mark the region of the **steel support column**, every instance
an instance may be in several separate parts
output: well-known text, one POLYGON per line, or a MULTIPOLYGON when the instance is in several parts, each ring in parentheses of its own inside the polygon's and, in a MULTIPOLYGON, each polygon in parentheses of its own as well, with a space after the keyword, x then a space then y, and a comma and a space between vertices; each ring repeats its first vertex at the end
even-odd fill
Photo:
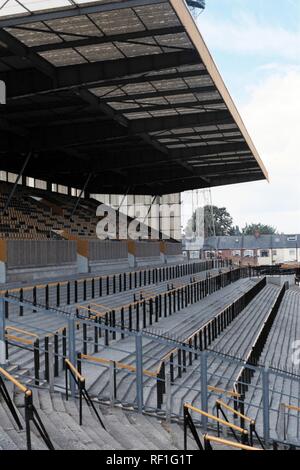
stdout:
POLYGON ((80 194, 77 199, 71 214, 70 219, 72 219, 77 209, 81 198, 83 194, 86 189, 89 182, 92 176, 92 173, 89 173, 89 174, 81 191, 80 194))
POLYGON ((3 298, 0 298, 0 365, 5 365, 6 363, 6 356, 5 337, 5 302, 3 298))
MULTIPOLYGON (((71 316, 68 320, 68 357, 70 361, 73 365, 76 365, 77 361, 76 348, 76 329, 75 318, 71 316)), ((71 394, 73 398, 75 397, 76 389, 76 387, 74 379, 71 376, 70 379, 71 394)))
POLYGON ((143 357, 142 336, 141 334, 137 334, 135 339, 136 341, 136 386, 137 404, 139 413, 143 413, 143 357))
POLYGON ((29 152, 26 158, 19 174, 10 193, 6 202, 4 208, 2 212, 4 215, 7 210, 14 195, 19 182, 23 175, 23 174, 32 155, 32 152, 29 152))
MULTIPOLYGON (((201 354, 201 372, 200 370, 201 376, 201 408, 204 412, 208 412, 208 388, 207 367, 207 353, 208 352, 204 351, 201 354)), ((202 416, 202 424, 204 431, 205 429, 206 432, 207 428, 208 421, 206 416, 202 416)))
POLYGON ((270 399, 269 392, 270 394, 269 385, 269 369, 267 368, 262 371, 263 396, 263 422, 264 438, 266 445, 269 441, 270 437, 270 399))

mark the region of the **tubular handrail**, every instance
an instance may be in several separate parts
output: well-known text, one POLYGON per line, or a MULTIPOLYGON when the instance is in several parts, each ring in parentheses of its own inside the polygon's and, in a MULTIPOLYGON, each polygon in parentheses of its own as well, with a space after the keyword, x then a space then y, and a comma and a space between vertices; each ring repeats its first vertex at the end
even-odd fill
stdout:
MULTIPOLYGON (((231 412, 234 416, 238 416, 240 419, 240 427, 245 429, 245 422, 249 423, 249 433, 248 431, 249 439, 249 444, 253 447, 253 440, 255 435, 257 439, 262 448, 265 449, 264 445, 261 439, 256 430, 256 422, 252 419, 236 409, 233 408, 221 400, 217 400, 216 402, 217 414, 218 418, 220 412, 226 421, 229 421, 224 411, 224 409, 231 412)), ((218 437, 220 437, 220 427, 218 423, 218 437)))
MULTIPOLYGON (((40 358, 40 338, 37 334, 18 328, 17 328, 8 325, 5 329, 5 336, 6 356, 7 360, 9 356, 9 345, 22 349, 26 349, 33 352, 34 360, 34 364, 35 384, 39 386, 39 380, 40 358), (30 337, 28 338, 16 335, 21 334, 30 337), (10 330, 12 332, 16 332, 17 334, 10 334, 10 330)), ((48 336, 46 334, 45 338, 48 336)))
MULTIPOLYGON (((92 313, 100 314, 98 315, 101 316, 105 316, 105 314, 108 313, 113 310, 117 311, 123 309, 127 308, 131 306, 133 307, 137 305, 141 305, 146 300, 153 300, 159 296, 160 295, 168 294, 172 294, 173 292, 177 292, 186 287, 195 285, 201 282, 205 281, 205 279, 201 279, 203 280, 198 280, 191 282, 188 283, 180 287, 175 288, 165 292, 155 294, 155 295, 151 296, 146 299, 141 299, 134 301, 134 302, 117 306, 112 309, 111 310, 108 306, 106 313, 96 311, 95 310, 93 311, 87 307, 83 307, 82 305, 76 307, 78 308, 82 308, 86 310, 92 311, 92 313)), ((218 277, 220 275, 218 274, 209 278, 211 281, 218 277)), ((232 273, 236 272, 240 270, 240 268, 227 272, 232 272, 232 273)), ((222 273, 225 274, 227 273, 222 273)))
MULTIPOLYGON (((78 283, 88 282, 88 281, 104 279, 113 279, 114 276, 117 276, 117 274, 109 274, 105 275, 101 276, 97 276, 93 278, 91 277, 86 278, 76 279, 78 283)), ((37 289, 44 288, 48 286, 49 287, 57 286, 58 282, 50 282, 46 284, 40 284, 33 286, 24 287, 22 291, 27 291, 32 290, 33 287, 36 287, 37 289)), ((19 292, 20 288, 12 288, 14 289, 9 289, 9 292, 19 292)), ((135 272, 139 272, 143 270, 139 270, 137 271, 126 272, 122 274, 134 274, 135 272)), ((69 281, 63 281, 58 283, 61 285, 67 285, 69 281)), ((0 290, 0 295, 6 292, 5 291, 5 290, 1 291, 0 290)))
POLYGON ((22 343, 26 345, 33 345, 35 341, 24 338, 18 336, 6 334, 6 339, 15 341, 21 343, 22 343))
MULTIPOLYGON (((117 368, 127 370, 131 372, 136 372, 136 367, 118 361, 114 361, 110 359, 96 357, 82 354, 80 354, 79 359, 83 359, 92 362, 100 363, 105 364, 109 364, 114 363, 117 368)), ((143 370, 143 374, 150 377, 155 378, 157 377, 157 373, 147 370, 143 370)))
POLYGON ((5 334, 6 339, 25 344, 26 345, 32 345, 36 342, 35 341, 39 339, 39 337, 37 334, 30 332, 26 330, 11 326, 6 326, 5 330, 6 332, 6 336, 5 334), (31 340, 26 338, 11 334, 7 333, 10 331, 13 332, 20 333, 31 338, 35 338, 35 340, 31 340))
MULTIPOLYGON (((120 305, 113 308, 109 308, 108 306, 105 312, 100 312, 94 309, 81 305, 77 305, 76 308, 86 310, 90 313, 94 313, 95 315, 91 317, 93 318, 103 318, 107 315, 105 314, 112 312, 113 310, 118 311, 119 314, 121 310, 121 309, 125 309, 130 307, 134 307, 137 305, 141 305, 146 301, 155 299, 158 295, 160 295, 158 292, 157 294, 146 298, 140 299, 130 303, 120 305)), ((91 305, 97 306, 97 304, 91 303, 88 304, 91 305)), ((102 307, 104 306, 100 305, 98 306, 102 307)), ((170 290, 166 293, 171 292, 170 290)))
POLYGON ((30 332, 26 330, 11 326, 6 326, 6 330, 8 330, 24 334, 31 337, 39 338, 39 336, 37 334, 30 332))
POLYGON ((283 420, 283 438, 285 442, 287 439, 287 429, 288 431, 287 415, 288 411, 295 411, 298 413, 300 413, 300 408, 294 405, 290 405, 283 403, 281 403, 280 406, 280 411, 281 417, 283 420))
POLYGON ((82 376, 80 371, 73 365, 69 359, 65 359, 66 368, 65 369, 65 380, 66 400, 68 401, 69 397, 68 374, 69 371, 71 375, 77 385, 79 393, 79 422, 80 426, 82 425, 83 411, 83 397, 88 406, 92 408, 95 414, 103 429, 106 429, 100 415, 97 410, 94 403, 90 397, 85 385, 85 377, 82 376))
POLYGON ((204 436, 204 441, 213 442, 217 444, 224 445, 238 449, 246 451, 262 451, 262 449, 235 442, 216 437, 206 434, 204 436))
POLYGON ((17 387, 20 392, 24 394, 25 421, 26 435, 27 450, 32 450, 31 439, 31 432, 30 421, 34 424, 39 434, 49 450, 54 450, 53 445, 40 417, 33 403, 33 396, 32 391, 25 386, 21 383, 4 369, 0 367, 0 391, 19 429, 22 430, 23 428, 16 410, 16 408, 8 392, 1 375, 3 376, 15 386, 17 387))
MULTIPOLYGON (((107 274, 107 275, 92 277, 77 279, 76 279, 78 283, 88 282, 88 281, 104 279, 108 278, 111 279, 118 274, 107 274)), ((40 288, 50 287, 57 286, 58 282, 50 282, 46 284, 40 284, 33 286, 24 287, 22 291, 27 291, 32 290, 33 287, 40 288)), ((20 288, 12 288, 14 289, 9 289, 9 292, 19 292, 20 288)), ((139 272, 143 270, 139 270, 137 271, 126 272, 122 274, 134 274, 135 272, 139 272)), ((67 285, 69 281, 63 281, 58 283, 61 285, 67 285)), ((0 294, 2 294, 6 291, 2 290, 4 291, 0 291, 0 294)))
POLYGON ((217 387, 212 386, 208 386, 208 391, 215 392, 220 394, 230 396, 228 397, 239 398, 240 396, 240 394, 234 391, 227 390, 217 387))
POLYGON ((85 378, 80 374, 78 370, 69 360, 70 359, 65 359, 65 364, 69 367, 67 368, 71 369, 71 370, 78 380, 84 383, 85 382, 85 378))
POLYGON ((184 408, 188 409, 208 418, 218 423, 237 431, 241 433, 241 434, 248 435, 248 431, 232 423, 226 421, 211 414, 197 408, 189 404, 184 404, 184 408))
MULTIPOLYGON (((20 291, 21 288, 24 291, 22 292, 32 291, 32 290, 34 287, 38 289, 49 287, 53 287, 58 285, 56 284, 60 284, 60 286, 66 285, 71 281, 61 281, 57 282, 50 282, 46 284, 40 284, 22 287, 10 289, 8 291, 10 293, 15 293, 20 291)), ((0 291, 0 295, 2 295, 6 292, 5 290, 1 290, 3 291, 0 291)), ((76 281, 81 282, 85 281, 84 280, 84 279, 79 279, 76 281)), ((91 277, 90 279, 86 279, 87 280, 91 280, 91 277)))
MULTIPOLYGON (((26 286, 21 289, 24 291, 30 291, 35 287, 38 289, 42 288, 49 287, 57 286, 57 284, 63 285, 67 285, 71 280, 70 281, 52 282, 45 284, 40 284, 32 286, 26 286)), ((118 275, 115 273, 111 273, 113 274, 109 274, 100 276, 77 279, 75 280, 79 283, 81 283, 91 281, 96 281, 102 279, 113 279, 113 277, 118 275)), ((125 272, 121 274, 127 276, 137 274, 143 272, 147 272, 147 270, 145 269, 138 269, 134 271, 125 271, 125 272)), ((12 293, 19 292, 21 288, 12 288, 14 289, 9 289, 9 293, 12 293)), ((4 295, 6 291, 7 290, 1 290, 0 295, 4 295)), ((163 269, 163 267, 159 266, 159 267, 154 269, 163 269)), ((182 266, 186 265, 186 263, 179 265, 182 266)), ((209 268, 208 269, 208 270, 213 269, 213 267, 209 268)))
POLYGON ((106 309, 105 312, 108 312, 112 310, 113 309, 111 309, 107 306, 102 304, 94 303, 89 303, 89 305, 90 305, 103 308, 106 309))
POLYGON ((289 410, 296 411, 300 413, 300 407, 298 407, 294 405, 286 405, 288 404, 281 403, 281 407, 285 408, 289 410))
POLYGON ((104 318, 106 314, 107 312, 108 314, 110 310, 108 310, 105 312, 100 312, 94 309, 92 309, 89 307, 88 307, 81 305, 76 305, 76 309, 81 310, 85 310, 89 312, 90 313, 95 314, 91 316, 91 319, 102 318, 104 318))
POLYGON ((235 415, 250 423, 255 423, 255 421, 247 416, 236 410, 222 401, 223 400, 216 400, 216 404, 218 404, 222 407, 231 412, 235 415))
POLYGON ((28 396, 30 396, 32 395, 32 391, 25 386, 10 374, 4 369, 0 367, 0 374, 2 375, 8 380, 16 386, 19 390, 20 391, 28 396))

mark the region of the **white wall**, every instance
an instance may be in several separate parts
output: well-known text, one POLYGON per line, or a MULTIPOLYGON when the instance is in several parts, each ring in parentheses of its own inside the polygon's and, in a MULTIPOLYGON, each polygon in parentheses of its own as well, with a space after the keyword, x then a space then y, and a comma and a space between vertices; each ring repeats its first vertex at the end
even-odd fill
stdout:
POLYGON ((298 248, 298 250, 290 248, 285 248, 283 249, 276 249, 277 254, 272 256, 271 255, 271 249, 270 252, 270 256, 268 257, 262 257, 258 256, 258 264, 261 265, 269 265, 273 264, 277 264, 295 262, 297 261, 300 262, 300 248, 298 248))

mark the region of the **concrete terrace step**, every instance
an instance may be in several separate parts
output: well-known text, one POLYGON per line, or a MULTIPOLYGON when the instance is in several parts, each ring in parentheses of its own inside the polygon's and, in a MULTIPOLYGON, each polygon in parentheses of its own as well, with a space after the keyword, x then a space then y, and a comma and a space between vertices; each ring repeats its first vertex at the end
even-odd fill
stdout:
MULTIPOLYGON (((256 336, 258 331, 278 293, 279 288, 267 285, 263 290, 217 339, 211 344, 211 349, 226 353, 233 355, 238 353, 238 357, 242 358, 246 356, 256 336)), ((177 379, 172 387, 173 409, 175 413, 182 414, 182 410, 184 402, 191 403, 199 407, 201 390, 200 371, 200 361, 196 361, 193 367, 187 369, 187 373, 183 374, 182 379, 177 379)), ((209 385, 231 391, 241 365, 237 364, 231 364, 229 360, 216 356, 213 358, 209 358, 208 363, 209 385)), ((210 408, 211 410, 217 397, 212 393, 209 398, 210 408)))
MULTIPOLYGON (((253 285, 253 280, 243 279, 201 300, 202 301, 160 321, 160 330, 167 331, 169 336, 180 334, 181 338, 186 338, 195 331, 203 324, 238 297, 250 289, 253 285)), ((83 373, 88 379, 89 392, 94 396, 108 396, 109 374, 107 368, 101 368, 95 365, 83 363, 83 373)), ((147 339, 143 341, 144 369, 152 370, 156 369, 162 357, 170 350, 170 346, 156 343, 155 340, 147 339)), ((123 341, 119 341, 116 347, 123 351, 128 350, 128 354, 119 352, 118 354, 111 352, 111 359, 124 362, 130 365, 135 365, 135 344, 133 340, 127 338, 123 341)), ((124 371, 118 371, 117 375, 118 391, 118 400, 134 401, 134 397, 129 395, 129 388, 132 389, 133 385, 134 377, 130 374, 124 371)), ((95 355, 99 357, 107 357, 104 350, 95 355)), ((145 378, 144 384, 151 383, 151 379, 145 378)))
MULTIPOLYGON (((78 416, 78 402, 71 399, 67 402, 63 394, 51 393, 45 389, 33 389, 33 398, 34 404, 55 448, 66 450, 120 450, 125 449, 130 450, 177 450, 176 441, 173 434, 169 431, 156 419, 122 410, 118 408, 102 407, 95 403, 105 424, 106 430, 102 428, 91 408, 84 402, 83 409, 83 425, 79 427, 78 416)), ((25 431, 18 431, 9 415, 5 410, 5 406, 0 400, 0 450, 17 450, 26 448, 26 440, 25 431)), ((20 414, 24 421, 24 395, 15 391, 10 386, 10 392, 14 399, 15 404, 20 414)), ((45 446, 33 425, 31 425, 32 446, 34 450, 45 450, 45 446)), ((182 429, 178 428, 177 432, 181 433, 182 429)), ((178 436, 179 441, 182 436, 178 436)))
MULTIPOLYGON (((20 408, 18 406, 16 410, 24 430, 19 430, 8 408, 1 397, 0 399, 0 447, 4 450, 19 450, 26 449, 26 442, 25 423, 23 417, 22 408, 24 408, 24 396, 22 396, 22 399, 19 404, 20 408)), ((44 450, 45 448, 44 444, 38 439, 33 435, 32 440, 33 446, 37 449, 44 450)), ((10 395, 13 400, 14 398, 14 393, 13 388, 10 383, 6 383, 7 388, 10 395)), ((18 404, 15 402, 16 406, 18 404)))
MULTIPOLYGON (((33 312, 31 306, 24 310, 24 316, 21 317, 17 314, 10 314, 9 318, 6 323, 8 327, 19 328, 29 333, 38 335, 41 349, 40 358, 41 370, 44 366, 44 356, 43 352, 45 336, 53 335, 57 330, 61 329, 67 325, 67 319, 56 314, 50 311, 41 313, 33 312)), ((23 368, 32 370, 34 366, 33 351, 29 351, 34 347, 31 345, 26 346, 20 342, 20 346, 9 343, 9 362, 18 364, 23 368)), ((176 286, 188 283, 195 278, 199 280, 205 278, 208 273, 212 274, 217 274, 220 270, 210 270, 191 276, 186 276, 177 279, 172 282, 168 281, 148 286, 142 289, 145 292, 149 294, 165 292, 169 289, 172 283, 176 286)), ((141 291, 141 287, 129 292, 123 292, 93 301, 95 303, 99 302, 108 308, 119 306, 133 301, 133 294, 135 293, 138 299, 141 291)), ((76 332, 76 338, 78 350, 82 350, 83 346, 83 334, 81 329, 76 332)), ((34 341, 35 338, 24 333, 13 331, 12 333, 16 336, 34 341)), ((92 339, 94 334, 93 327, 87 327, 88 337, 92 339)), ((59 352, 62 356, 62 339, 59 335, 59 352)), ((104 347, 104 337, 99 338, 99 347, 104 347)), ((94 353, 92 344, 88 344, 88 353, 94 353)), ((74 305, 68 308, 75 312, 76 308, 74 305)), ((93 307, 102 311, 104 307, 93 307)), ((125 324, 128 323, 127 315, 125 315, 125 324)), ((60 368, 62 364, 62 358, 60 358, 60 368)), ((223 273, 228 269, 222 269, 223 273)))
MULTIPOLYGON (((281 403, 300 407, 300 388, 299 379, 290 377, 285 379, 272 370, 272 366, 299 375, 299 368, 293 364, 292 359, 293 350, 292 345, 300 336, 300 322, 299 318, 300 302, 300 291, 297 289, 292 289, 286 292, 277 316, 271 330, 261 357, 261 362, 271 366, 269 377, 270 387, 270 406, 271 410, 270 417, 271 434, 274 439, 283 439, 283 428, 281 423, 280 408, 281 403)), ((262 406, 262 378, 260 373, 256 373, 253 378, 251 386, 246 395, 246 408, 247 412, 256 419, 258 428, 263 427, 262 414, 257 408, 262 406)), ((287 433, 290 440, 300 441, 300 416, 298 412, 294 410, 286 410, 286 415, 287 433)))
MULTIPOLYGON (((78 280, 89 279, 93 276, 97 277, 103 274, 94 272, 89 274, 73 274, 66 276, 58 276, 54 278, 50 278, 46 277, 44 279, 40 278, 39 282, 45 284, 48 282, 54 283, 71 281, 78 280)), ((12 289, 35 285, 30 281, 25 281, 21 282, 16 281, 4 284, 7 288, 12 289)), ((117 275, 125 272, 129 272, 128 266, 121 267, 112 265, 111 269, 104 273, 106 275, 111 275, 115 274, 117 275)), ((176 261, 168 263, 168 267, 173 267, 184 265, 192 265, 196 262, 190 262, 180 261, 176 260, 176 261)), ((147 270, 147 266, 142 267, 132 268, 131 269, 132 272, 136 271, 137 272, 147 270)), ((154 268, 158 268, 157 269, 166 267, 165 263, 157 263, 154 268)), ((1 282, 0 285, 2 287, 1 282)))
MULTIPOLYGON (((190 274, 159 282, 154 282, 135 288, 129 289, 129 285, 127 282, 127 290, 112 294, 113 286, 113 282, 111 278, 109 283, 110 289, 110 294, 106 295, 106 282, 102 282, 102 296, 99 296, 99 292, 96 281, 95 286, 95 296, 93 300, 90 298, 92 297, 91 282, 87 282, 87 288, 86 292, 88 301, 83 301, 83 282, 78 282, 78 299, 75 303, 74 286, 72 283, 71 292, 71 304, 67 305, 66 285, 62 288, 60 298, 60 309, 70 312, 75 312, 77 304, 86 305, 91 302, 108 305, 111 307, 121 305, 125 303, 132 302, 134 294, 138 296, 141 291, 150 293, 161 293, 166 291, 171 284, 178 285, 182 285, 190 283, 191 279, 200 280, 204 279, 208 276, 216 275, 220 272, 227 272, 230 268, 216 268, 205 271, 201 271, 194 274, 190 274)), ((18 305, 9 304, 9 319, 22 319, 32 315, 33 306, 29 305, 23 307, 23 317, 19 316, 20 310, 18 305)), ((49 287, 49 306, 57 309, 56 285, 55 283, 49 287)), ((37 290, 37 303, 41 305, 46 305, 45 294, 45 287, 37 290)), ((24 301, 33 302, 33 292, 31 288, 30 290, 24 290, 24 301)), ((18 297, 17 293, 12 294, 18 297)), ((118 275, 117 277, 117 286, 118 284, 118 275)), ((142 285, 144 281, 142 277, 142 285)))

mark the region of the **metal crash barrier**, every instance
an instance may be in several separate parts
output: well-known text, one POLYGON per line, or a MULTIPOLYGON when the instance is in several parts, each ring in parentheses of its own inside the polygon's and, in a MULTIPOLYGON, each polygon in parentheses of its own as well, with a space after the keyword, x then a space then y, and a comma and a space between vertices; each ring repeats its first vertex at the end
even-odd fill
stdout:
MULTIPOLYGON (((249 427, 249 436, 250 446, 254 446, 254 436, 255 436, 260 445, 263 450, 266 450, 256 430, 256 422, 252 419, 238 411, 233 408, 221 400, 217 400, 216 402, 217 418, 221 414, 226 421, 229 422, 224 410, 226 410, 232 413, 234 417, 240 418, 240 427, 246 430, 245 423, 248 423, 249 427)), ((218 437, 220 437, 220 426, 218 422, 218 437)))
MULTIPOLYGON (((247 292, 238 298, 219 313, 203 325, 189 337, 184 341, 183 345, 188 346, 192 352, 187 352, 179 348, 175 348, 163 357, 157 371, 157 407, 161 408, 163 401, 163 397, 165 393, 165 378, 167 365, 169 365, 169 371, 172 384, 176 377, 181 378, 186 371, 188 366, 192 366, 194 360, 197 360, 199 355, 192 350, 201 352, 208 349, 215 339, 221 335, 222 333, 246 307, 261 291, 266 285, 266 277, 260 280, 247 292)), ((240 394, 237 389, 235 394, 240 394)))
POLYGON ((247 445, 234 442, 206 434, 203 436, 204 444, 204 450, 209 451, 215 450, 211 447, 211 443, 216 443, 216 444, 236 449, 243 451, 261 451, 263 450, 258 448, 252 447, 247 445))
POLYGON ((0 367, 0 392, 12 415, 14 420, 20 430, 24 429, 18 415, 17 410, 9 394, 2 376, 15 385, 20 392, 24 394, 25 421, 26 435, 27 450, 32 450, 31 435, 31 422, 33 423, 43 441, 49 450, 54 450, 54 447, 38 413, 33 403, 33 396, 32 391, 22 384, 12 376, 4 369, 0 367))
POLYGON ((190 411, 194 412, 211 420, 219 426, 221 425, 227 428, 229 428, 233 436, 238 444, 249 444, 249 435, 248 431, 237 425, 231 423, 227 420, 222 419, 204 411, 189 404, 184 404, 184 450, 187 451, 187 432, 189 428, 200 450, 203 450, 203 446, 200 439, 190 412, 190 411), (239 438, 237 433, 241 436, 239 438))
POLYGON ((288 436, 288 419, 287 414, 289 411, 293 411, 297 413, 298 415, 298 420, 300 416, 300 407, 298 407, 294 405, 289 405, 281 402, 280 407, 280 421, 282 428, 281 430, 283 435, 283 440, 286 441, 288 436))
MULTIPOLYGON (((83 361, 105 366, 110 369, 110 401, 112 405, 118 399, 117 394, 117 370, 124 370, 130 372, 128 373, 137 374, 137 367, 123 362, 113 360, 106 358, 97 357, 78 353, 77 358, 77 369, 81 371, 81 366, 83 361)), ((152 378, 156 378, 157 376, 156 372, 144 369, 143 374, 144 376, 152 378)))
MULTIPOLYGON (((67 306, 122 292, 124 292, 162 282, 168 281, 214 269, 220 268, 228 268, 232 266, 230 260, 213 260, 203 262, 166 266, 147 269, 141 269, 134 271, 85 278, 59 282, 50 282, 46 284, 38 284, 26 287, 21 287, 0 291, 0 296, 18 299, 20 303, 19 312, 19 316, 24 316, 24 301, 30 301, 33 305, 39 305, 46 308, 67 306)), ((7 303, 5 315, 9 319, 10 313, 7 303)))
MULTIPOLYGON (((236 404, 243 415, 244 411, 244 406, 245 396, 251 384, 255 371, 255 366, 259 365, 259 360, 266 344, 271 329, 279 311, 281 304, 286 292, 289 288, 289 284, 285 283, 282 287, 267 315, 244 362, 244 364, 241 368, 234 382, 234 390, 242 396, 236 404)), ((264 422, 264 439, 267 443, 269 439, 269 423, 264 422)), ((263 381, 268 382, 268 374, 265 370, 263 373, 263 381)), ((269 406, 268 397, 264 396, 263 398, 266 403, 265 406, 266 410, 269 406)))
POLYGON ((97 410, 86 389, 85 382, 85 377, 81 376, 81 371, 76 368, 68 359, 65 359, 66 368, 65 371, 65 381, 66 399, 68 402, 69 396, 69 384, 68 375, 71 374, 71 380, 74 380, 78 388, 79 396, 79 422, 80 426, 82 425, 83 411, 83 398, 87 405, 92 408, 97 418, 103 429, 105 429, 104 424, 97 410))
POLYGON ((6 355, 6 359, 9 360, 9 344, 22 349, 27 349, 32 347, 34 364, 35 385, 39 385, 39 381, 40 357, 40 340, 38 335, 34 333, 16 327, 10 326, 6 326, 5 330, 6 332, 5 337, 6 355))

